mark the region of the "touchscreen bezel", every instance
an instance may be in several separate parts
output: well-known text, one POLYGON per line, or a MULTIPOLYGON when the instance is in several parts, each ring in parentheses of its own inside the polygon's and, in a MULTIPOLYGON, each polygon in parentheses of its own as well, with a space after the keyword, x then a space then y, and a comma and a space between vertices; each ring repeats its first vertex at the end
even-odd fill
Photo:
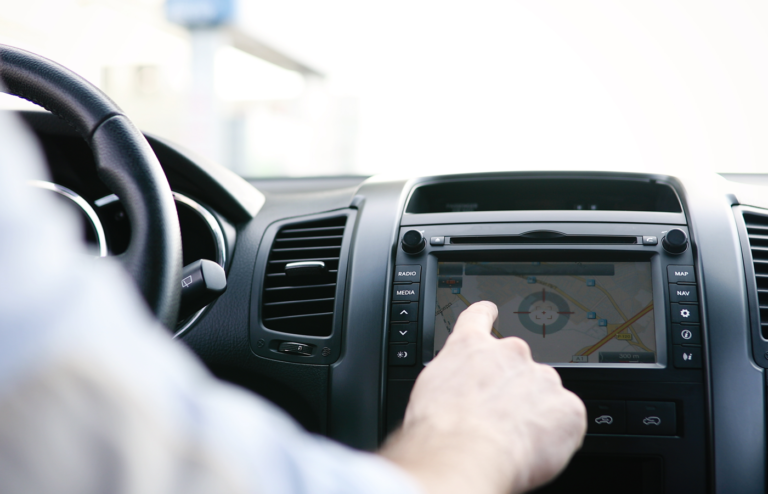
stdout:
POLYGON ((530 262, 534 261, 547 262, 649 262, 651 266, 651 282, 653 293, 656 352, 657 361, 653 363, 575 363, 541 362, 559 368, 581 368, 604 369, 610 368, 631 369, 659 369, 667 367, 667 329, 666 310, 659 310, 655 308, 665 308, 664 283, 660 256, 654 252, 592 250, 557 250, 541 250, 457 251, 431 252, 428 256, 426 270, 422 277, 423 282, 422 293, 424 304, 422 319, 422 360, 425 366, 434 358, 434 346, 435 324, 434 310, 436 298, 438 262, 530 262))

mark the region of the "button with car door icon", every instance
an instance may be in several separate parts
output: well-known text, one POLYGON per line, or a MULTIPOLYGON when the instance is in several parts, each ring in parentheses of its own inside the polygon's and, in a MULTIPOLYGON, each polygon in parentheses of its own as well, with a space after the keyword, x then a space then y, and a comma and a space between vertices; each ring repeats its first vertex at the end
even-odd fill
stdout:
POLYGON ((630 434, 671 436, 676 435, 676 407, 674 402, 639 402, 631 401, 627 403, 627 432, 630 434))
POLYGON ((614 400, 585 400, 588 418, 588 434, 620 434, 625 433, 626 425, 626 421, 625 402, 614 400))

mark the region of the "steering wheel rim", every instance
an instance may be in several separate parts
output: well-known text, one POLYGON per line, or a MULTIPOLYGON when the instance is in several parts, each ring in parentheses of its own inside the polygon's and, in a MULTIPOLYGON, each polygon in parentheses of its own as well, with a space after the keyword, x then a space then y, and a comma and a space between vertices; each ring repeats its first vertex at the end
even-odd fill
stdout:
POLYGON ((0 44, 0 69, 1 91, 29 100, 63 119, 81 135, 92 149, 99 178, 120 198, 131 223, 131 238, 126 252, 119 257, 157 318, 169 328, 175 327, 181 292, 180 277, 182 268, 181 235, 177 213, 170 186, 157 158, 143 135, 112 100, 92 84, 68 69, 48 59, 24 50, 0 44))

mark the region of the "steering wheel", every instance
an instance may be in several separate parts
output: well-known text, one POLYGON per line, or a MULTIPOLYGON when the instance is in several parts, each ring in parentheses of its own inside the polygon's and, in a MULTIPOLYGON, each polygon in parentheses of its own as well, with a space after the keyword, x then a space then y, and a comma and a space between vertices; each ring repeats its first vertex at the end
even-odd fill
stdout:
POLYGON ((6 45, 0 45, 0 78, 5 87, 0 90, 35 103, 68 122, 88 143, 94 154, 98 176, 120 199, 130 220, 131 238, 126 252, 119 257, 157 318, 170 329, 175 326, 181 291, 180 279, 182 263, 180 226, 174 201, 169 184, 157 158, 142 134, 111 99, 90 83, 65 67, 38 55, 6 45))

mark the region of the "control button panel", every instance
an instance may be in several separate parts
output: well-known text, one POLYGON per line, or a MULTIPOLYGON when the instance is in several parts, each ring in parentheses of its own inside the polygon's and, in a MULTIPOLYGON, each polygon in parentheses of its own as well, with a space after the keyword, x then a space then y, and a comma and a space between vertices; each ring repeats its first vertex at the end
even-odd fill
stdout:
POLYGON ((588 423, 588 433, 593 434, 622 434, 626 432, 626 409, 624 401, 606 400, 584 400, 587 411, 588 423))
POLYGON ((412 366, 416 364, 416 357, 417 349, 421 277, 422 265, 397 265, 394 272, 392 291, 392 300, 390 316, 388 365, 393 366, 412 366))
POLYGON ((672 337, 672 360, 674 367, 681 369, 702 369, 702 339, 698 298, 694 268, 690 265, 667 265, 672 337))
POLYGON ((629 401, 627 404, 627 433, 634 435, 654 435, 671 436, 676 435, 676 410, 675 403, 671 402, 641 402, 629 401))
POLYGON ((676 405, 672 402, 658 402, 611 400, 584 400, 587 411, 589 434, 634 435, 644 435, 673 436, 677 434, 676 405))

